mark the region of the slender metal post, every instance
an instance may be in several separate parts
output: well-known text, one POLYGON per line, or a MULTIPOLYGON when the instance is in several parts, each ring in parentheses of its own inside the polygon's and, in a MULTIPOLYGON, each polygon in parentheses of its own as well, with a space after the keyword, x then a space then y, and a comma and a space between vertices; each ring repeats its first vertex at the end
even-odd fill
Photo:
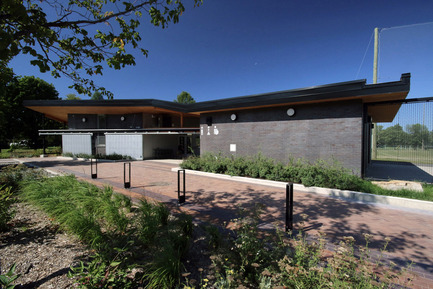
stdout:
POLYGON ((285 228, 286 232, 293 230, 293 183, 290 183, 286 185, 286 224, 285 228))
POLYGON ((96 179, 97 177, 97 159, 95 159, 95 173, 93 170, 93 160, 91 157, 91 177, 92 179, 96 179))
POLYGON ((43 155, 45 158, 46 154, 46 149, 45 138, 46 138, 44 134, 43 139, 43 155))
MULTIPOLYGON (((374 31, 374 53, 373 74, 373 84, 377 84, 378 72, 378 57, 379 37, 379 28, 375 28, 374 31)), ((372 135, 371 146, 371 151, 372 153, 371 158, 375 160, 377 159, 377 124, 373 123, 372 135)))
POLYGON ((129 161, 128 163, 124 163, 124 188, 130 188, 131 184, 131 164, 129 161), (126 180, 126 166, 128 164, 129 170, 129 174, 128 183, 126 180))
POLYGON ((186 189, 185 176, 185 171, 183 168, 182 170, 178 170, 178 200, 179 204, 181 204, 185 202, 186 198, 185 193, 186 189), (180 183, 180 177, 181 171, 183 174, 183 189, 182 194, 181 196, 180 183))

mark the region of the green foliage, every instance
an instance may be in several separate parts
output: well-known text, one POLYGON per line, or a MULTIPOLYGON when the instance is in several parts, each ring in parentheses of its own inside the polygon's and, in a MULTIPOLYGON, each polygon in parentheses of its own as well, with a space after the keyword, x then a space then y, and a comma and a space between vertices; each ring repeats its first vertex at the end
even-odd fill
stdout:
POLYGON ((92 94, 91 99, 92 100, 104 100, 102 93, 98 91, 96 91, 92 94))
POLYGON ((191 104, 197 102, 194 99, 188 92, 182 91, 177 97, 174 101, 175 102, 185 104, 191 104))
POLYGON ((42 170, 34 169, 30 169, 22 164, 17 165, 11 165, 1 168, 0 173, 0 184, 6 187, 10 187, 13 192, 15 193, 19 190, 21 181, 27 181, 38 180, 45 177, 46 173, 42 170))
POLYGON ((286 165, 275 161, 260 154, 253 157, 226 157, 220 154, 214 155, 210 153, 206 153, 199 157, 193 156, 183 161, 180 166, 185 169, 205 171, 209 172, 266 179, 270 180, 286 182, 300 183, 306 186, 313 186, 356 191, 380 195, 384 195, 409 198, 423 200, 433 201, 433 192, 428 190, 421 192, 416 192, 404 189, 396 191, 384 189, 370 182, 352 174, 349 170, 344 168, 337 162, 327 162, 320 159, 314 163, 310 163, 301 159, 295 160, 291 159, 286 165))
POLYGON ((94 250, 95 254, 89 262, 84 262, 79 266, 72 269, 71 277, 75 277, 79 286, 83 288, 126 288, 142 286, 146 288, 171 288, 178 284, 180 272, 182 266, 181 259, 188 247, 190 237, 192 233, 192 222, 190 217, 183 215, 171 216, 167 208, 162 204, 154 204, 143 200, 137 208, 133 207, 129 199, 123 195, 115 194, 111 188, 100 189, 93 185, 78 181, 72 176, 47 178, 37 182, 23 182, 20 197, 46 211, 62 229, 75 235, 94 250), (138 270, 142 273, 136 274, 131 273, 138 270))
POLYGON ((355 239, 351 236, 343 238, 335 252, 325 254, 325 241, 322 236, 308 238, 302 231, 303 222, 301 222, 301 232, 294 236, 286 234, 278 230, 274 233, 266 234, 260 234, 257 228, 257 224, 260 219, 260 206, 245 213, 244 218, 233 220, 235 231, 225 244, 217 250, 211 258, 215 267, 215 277, 210 288, 386 288, 398 284, 400 274, 392 268, 392 264, 385 266, 381 260, 391 239, 385 238, 385 243, 379 257, 375 261, 371 260, 368 246, 371 235, 365 234, 365 246, 355 246, 355 239))
POLYGON ((16 286, 12 284, 16 279, 20 277, 20 274, 17 275, 15 274, 16 264, 13 264, 6 274, 1 274, 1 271, 0 274, 0 288, 7 289, 14 289, 15 287, 16 286))
POLYGON ((14 211, 11 207, 15 202, 16 201, 13 195, 13 193, 11 187, 6 187, 3 185, 4 186, 0 186, 0 232, 6 231, 8 228, 8 223, 14 216, 14 211))
POLYGON ((71 93, 66 95, 66 100, 80 100, 82 99, 74 94, 71 93))
POLYGON ((63 229, 71 232, 76 235, 83 241, 89 244, 92 248, 99 249, 112 246, 126 230, 128 223, 124 210, 130 210, 130 201, 122 195, 118 195, 113 193, 112 189, 107 187, 102 191, 95 186, 84 182, 77 182, 73 176, 67 176, 65 177, 47 178, 39 182, 27 182, 22 188, 21 193, 23 198, 41 208, 57 221, 63 229))
MULTIPOLYGON (((2 0, 0 6, 0 40, 0 61, 7 63, 15 56, 19 54, 26 54, 32 58, 30 64, 38 66, 41 72, 46 72, 51 70, 51 74, 56 78, 62 75, 70 78, 74 82, 70 87, 75 88, 78 93, 91 95, 91 91, 97 87, 92 80, 83 78, 80 74, 85 73, 90 77, 94 75, 102 75, 104 62, 111 68, 120 69, 128 65, 135 65, 135 58, 133 54, 128 52, 130 48, 137 49, 141 39, 140 30, 142 13, 149 15, 151 24, 165 28, 170 23, 177 23, 181 14, 186 10, 182 1, 125 1, 113 0, 109 1, 91 0, 71 0, 66 5, 61 1, 42 2, 31 0, 20 1, 10 0, 2 0)), ((112 99, 112 94, 103 88, 97 89, 105 95, 112 99)), ((195 6, 201 5, 202 0, 193 0, 195 6)), ((144 56, 148 55, 148 50, 140 49, 144 56)))
POLYGON ((119 253, 110 261, 105 261, 103 256, 97 253, 92 257, 92 261, 88 263, 80 262, 80 266, 74 267, 68 273, 68 277, 72 278, 76 278, 76 282, 82 287, 87 288, 131 288, 134 284, 133 280, 130 277, 127 272, 128 270, 121 266, 125 263, 122 258, 122 254, 126 250, 116 249, 119 253))
POLYGON ((127 155, 123 155, 115 153, 107 155, 97 154, 99 155, 92 155, 80 153, 80 154, 67 153, 63 153, 63 156, 68 157, 78 158, 91 159, 98 159, 117 160, 132 160, 132 157, 127 155))
POLYGON ((40 129, 53 129, 60 128, 61 124, 55 121, 46 119, 42 114, 23 107, 23 100, 58 100, 58 93, 53 85, 33 76, 26 76, 22 77, 14 77, 11 81, 7 83, 4 89, 4 93, 0 94, 0 105, 2 112, 6 117, 0 118, 2 130, 0 134, 0 147, 8 147, 10 142, 16 142, 24 140, 28 141, 30 146, 34 148, 42 146, 38 131, 40 129))
POLYGON ((378 147, 405 147, 409 146, 416 149, 420 149, 424 150, 426 146, 430 146, 433 145, 433 132, 430 132, 427 126, 417 123, 415 124, 410 124, 406 125, 405 130, 400 124, 396 124, 385 129, 383 129, 383 126, 378 126, 377 133, 377 143, 378 147))
MULTIPOLYGON (((34 157, 38 157, 43 154, 43 149, 37 149, 19 148, 15 148, 11 147, 10 149, 3 149, 0 153, 0 158, 23 158, 34 157)), ((47 147, 45 151, 46 154, 51 155, 61 155, 61 147, 57 146, 53 146, 55 147, 47 147)))

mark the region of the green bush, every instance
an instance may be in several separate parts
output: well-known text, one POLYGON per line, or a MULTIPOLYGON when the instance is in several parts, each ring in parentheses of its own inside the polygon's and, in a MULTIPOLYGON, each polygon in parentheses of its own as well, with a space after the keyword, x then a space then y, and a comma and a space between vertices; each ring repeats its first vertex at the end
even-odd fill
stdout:
POLYGON ((131 156, 118 154, 116 153, 105 155, 100 154, 94 155, 81 153, 75 154, 68 152, 63 153, 63 156, 75 158, 92 159, 97 159, 116 160, 132 160, 133 158, 131 156))
POLYGON ((20 182, 24 180, 37 180, 43 178, 47 175, 43 170, 29 168, 22 164, 16 165, 9 165, 1 168, 0 173, 0 184, 10 188, 14 192, 18 191, 20 182))
POLYGON ((0 232, 6 231, 8 228, 8 223, 14 216, 14 211, 11 207, 15 202, 16 201, 14 197, 12 192, 11 187, 0 186, 0 232))
MULTIPOLYGON (((403 279, 399 278, 402 272, 394 269, 392 263, 386 265, 382 262, 382 258, 391 239, 386 238, 381 253, 376 261, 372 261, 368 247, 371 236, 365 233, 365 246, 355 246, 355 240, 352 236, 344 237, 334 252, 324 254, 326 241, 320 236, 309 239, 302 231, 296 235, 286 234, 278 230, 274 233, 264 235, 260 233, 257 227, 260 217, 261 209, 258 205, 255 209, 246 212, 242 218, 233 220, 235 229, 223 245, 218 247, 211 258, 214 266, 213 280, 205 279, 205 288, 209 282, 209 288, 325 288, 389 288, 400 285, 409 285, 397 283, 403 279)), ((410 283, 407 279, 401 283, 410 283)))
POLYGON ((306 186, 313 186, 339 189, 357 191, 374 194, 410 198, 424 200, 433 201, 433 186, 424 185, 424 192, 416 192, 402 189, 397 191, 389 190, 384 189, 374 184, 355 175, 349 170, 343 167, 336 161, 330 162, 319 160, 313 163, 301 159, 295 160, 291 158, 287 164, 275 161, 260 154, 253 157, 226 157, 221 154, 215 155, 207 153, 200 157, 191 157, 183 161, 180 166, 185 169, 197 170, 232 175, 260 178, 277 181, 287 182, 300 183, 306 186))

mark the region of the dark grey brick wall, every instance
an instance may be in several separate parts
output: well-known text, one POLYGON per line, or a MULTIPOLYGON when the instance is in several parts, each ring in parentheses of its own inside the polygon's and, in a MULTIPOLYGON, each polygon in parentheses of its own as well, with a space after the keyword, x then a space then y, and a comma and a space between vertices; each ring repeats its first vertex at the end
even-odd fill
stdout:
POLYGON ((310 105, 301 105, 272 108, 244 110, 206 114, 202 115, 200 120, 201 136, 200 145, 202 154, 208 152, 238 155, 255 155, 259 152, 266 156, 285 162, 292 156, 296 159, 301 158, 311 161, 319 159, 330 160, 334 159, 340 162, 343 166, 353 170, 356 174, 360 174, 362 163, 362 102, 351 102, 325 103, 310 105), (287 111, 290 107, 295 109, 295 115, 291 117, 287 116, 287 111), (238 116, 236 122, 229 119, 232 112, 238 116), (230 146, 236 145, 236 151, 231 153, 230 146), (208 125, 211 116, 212 126, 208 125))

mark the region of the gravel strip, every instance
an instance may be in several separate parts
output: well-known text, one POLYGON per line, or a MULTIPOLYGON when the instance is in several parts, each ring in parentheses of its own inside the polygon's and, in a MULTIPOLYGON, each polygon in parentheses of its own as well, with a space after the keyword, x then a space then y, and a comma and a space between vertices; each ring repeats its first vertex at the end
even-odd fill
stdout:
POLYGON ((17 288, 75 288, 73 281, 66 276, 70 267, 76 265, 90 253, 83 244, 74 237, 59 230, 58 226, 52 223, 46 214, 32 206, 24 203, 19 203, 15 205, 16 214, 11 223, 12 224, 11 231, 0 233, 0 269, 2 274, 5 274, 14 263, 16 264, 16 274, 22 274, 16 281, 17 288))

